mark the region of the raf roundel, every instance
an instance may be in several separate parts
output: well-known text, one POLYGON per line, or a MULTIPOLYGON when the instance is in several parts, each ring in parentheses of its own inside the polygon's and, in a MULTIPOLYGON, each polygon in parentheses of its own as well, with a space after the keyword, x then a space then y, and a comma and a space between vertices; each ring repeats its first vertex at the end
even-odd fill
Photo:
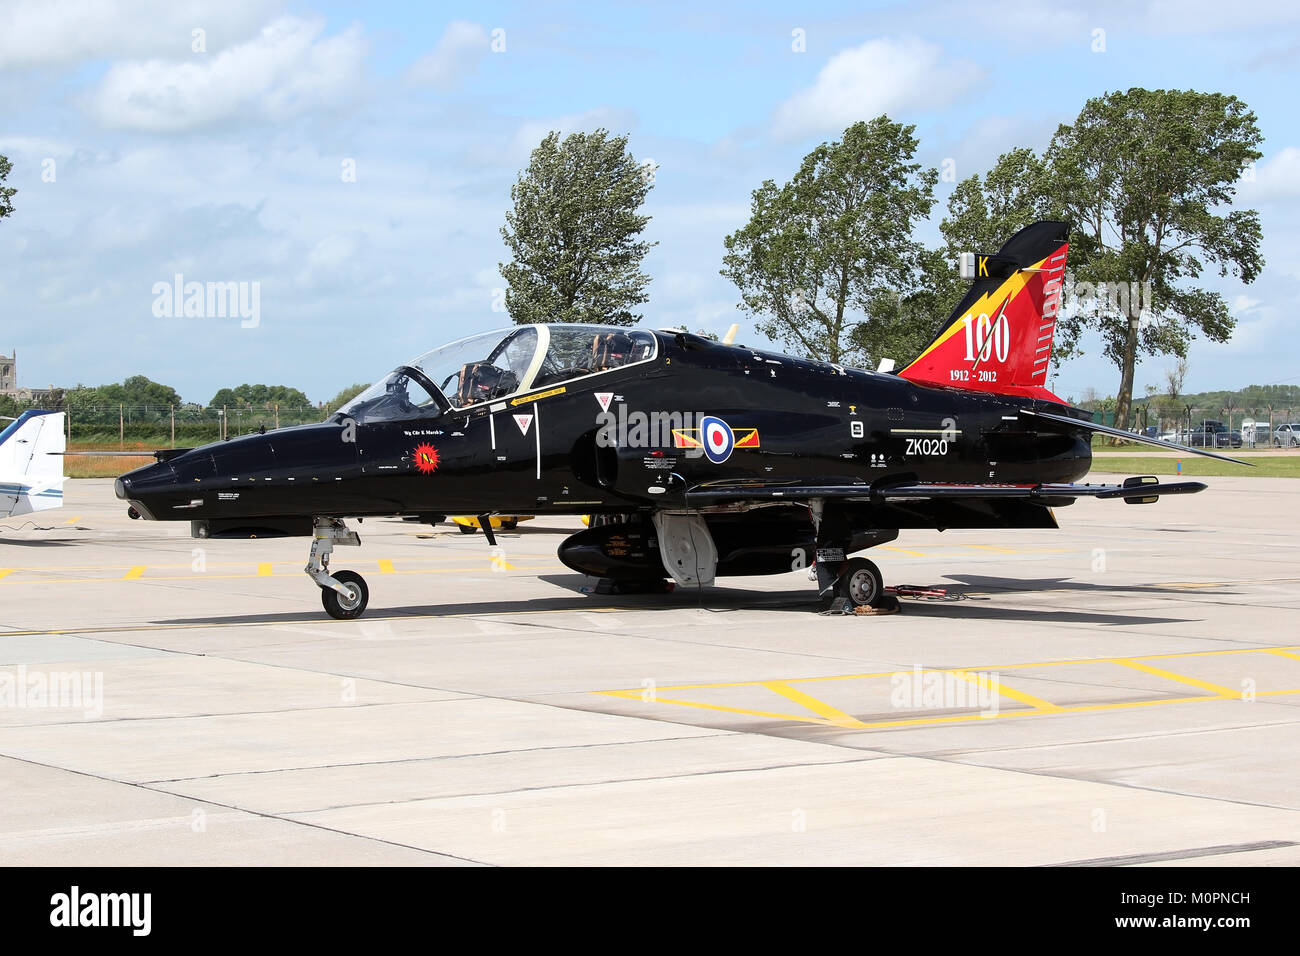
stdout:
POLYGON ((706 456, 713 464, 721 464, 729 458, 735 445, 734 435, 729 425, 721 419, 713 416, 705 416, 701 421, 701 433, 706 456))

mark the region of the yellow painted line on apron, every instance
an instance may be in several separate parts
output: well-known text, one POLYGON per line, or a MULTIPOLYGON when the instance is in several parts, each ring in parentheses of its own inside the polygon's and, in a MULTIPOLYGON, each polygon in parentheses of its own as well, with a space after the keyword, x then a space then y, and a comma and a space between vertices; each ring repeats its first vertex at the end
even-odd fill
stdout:
POLYGON ((886 550, 913 556, 927 556, 925 553, 891 546, 878 546, 876 550, 886 550))
POLYGON ((998 681, 991 681, 983 674, 967 671, 957 670, 955 675, 978 686, 1007 698, 1027 705, 1043 712, 1056 712, 1062 710, 1060 706, 1022 691, 1007 686, 998 681))
POLYGON ((865 726, 862 722, 818 699, 796 689, 783 681, 763 681, 762 686, 810 710, 824 718, 833 725, 848 728, 859 729, 865 726))
MULTIPOLYGON (((872 730, 899 727, 937 725, 951 723, 1008 718, 1025 718, 1128 709, 1161 705, 1226 700, 1219 696, 1198 695, 1180 698, 1166 698, 1061 707, 1048 711, 1036 709, 990 712, 979 712, 949 715, 906 718, 883 721, 861 722, 854 729, 872 730)), ((656 697, 651 703, 661 703, 761 717, 785 719, 804 724, 827 726, 829 721, 811 717, 803 717, 693 701, 656 697)), ((600 691, 595 693, 640 701, 641 690, 628 691, 600 691)), ((1300 694, 1300 688, 1257 693, 1257 697, 1300 694)), ((1229 699, 1241 699, 1237 696, 1229 699)))
POLYGON ((1184 675, 1177 674, 1163 669, 1140 663, 1130 659, 1113 659, 1114 663, 1169 680, 1203 689, 1224 697, 1240 697, 1240 692, 1184 675))
POLYGON ((64 521, 63 524, 73 524, 81 520, 81 516, 75 516, 64 521))
MULTIPOLYGON (((1256 647, 1146 655, 1142 655, 1132 658, 1084 658, 1063 660, 945 668, 925 668, 926 673, 954 673, 965 671, 995 672, 1014 669, 1112 663, 1122 664, 1128 660, 1151 660, 1169 658, 1222 656, 1227 655, 1250 654, 1280 650, 1300 650, 1300 645, 1284 645, 1276 648, 1256 647)), ((876 678, 890 678, 900 674, 911 674, 910 670, 900 668, 890 671, 825 676, 785 678, 788 683, 805 683, 876 678)), ((664 686, 660 690, 684 690, 762 685, 763 680, 750 681, 706 683, 664 686)), ((619 689, 608 693, 622 693, 619 689)), ((602 690, 593 693, 606 693, 602 690)))
MULTIPOLYGON (((804 723, 812 723, 824 726, 826 721, 804 716, 762 711, 691 701, 671 699, 656 696, 653 700, 643 702, 652 703, 665 703, 708 710, 787 720, 804 723)), ((601 691, 595 693, 642 702, 642 689, 625 691, 601 691)))
POLYGON ((12 573, 14 569, 0 569, 0 580, 12 573))
MULTIPOLYGON (((132 568, 122 578, 95 578, 91 577, 71 578, 37 578, 25 580, 24 584, 33 586, 37 585, 95 583, 114 583, 138 578, 146 568, 160 566, 137 566, 132 568)), ((260 576, 259 574, 213 574, 206 571, 180 575, 152 576, 150 581, 237 580, 260 576)), ((410 569, 393 571, 399 575, 446 574, 483 572, 483 565, 472 567, 410 569)), ((553 570, 562 566, 557 563, 517 566, 505 565, 509 570, 534 571, 553 570)))
POLYGON ((257 577, 273 576, 273 567, 272 563, 259 563, 257 567, 257 577))
POLYGON ((392 560, 388 559, 378 559, 378 568, 380 573, 390 574, 395 573, 395 569, 392 560))

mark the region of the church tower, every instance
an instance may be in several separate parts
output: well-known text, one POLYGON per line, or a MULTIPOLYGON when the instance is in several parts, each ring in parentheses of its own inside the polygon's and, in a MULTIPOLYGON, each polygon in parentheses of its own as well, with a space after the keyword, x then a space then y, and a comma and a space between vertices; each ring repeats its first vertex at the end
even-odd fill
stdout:
POLYGON ((16 352, 16 348, 12 356, 0 355, 0 394, 9 394, 17 390, 16 352))

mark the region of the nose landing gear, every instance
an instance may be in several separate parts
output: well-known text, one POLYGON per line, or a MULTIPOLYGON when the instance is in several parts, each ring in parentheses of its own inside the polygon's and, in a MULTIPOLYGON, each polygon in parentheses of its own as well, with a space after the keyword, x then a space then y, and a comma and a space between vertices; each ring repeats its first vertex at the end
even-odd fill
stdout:
POLYGON ((340 519, 326 517, 313 518, 313 542, 305 571, 321 589, 322 604, 327 614, 336 619, 347 620, 359 618, 368 604, 368 588, 361 574, 348 570, 343 570, 331 575, 328 569, 329 557, 335 545, 360 546, 359 534, 350 530, 340 519))
POLYGON ((350 570, 342 570, 333 575, 334 579, 342 584, 346 592, 341 592, 329 587, 322 587, 321 592, 322 606, 331 617, 343 620, 355 619, 362 614, 368 603, 368 588, 362 575, 350 570))

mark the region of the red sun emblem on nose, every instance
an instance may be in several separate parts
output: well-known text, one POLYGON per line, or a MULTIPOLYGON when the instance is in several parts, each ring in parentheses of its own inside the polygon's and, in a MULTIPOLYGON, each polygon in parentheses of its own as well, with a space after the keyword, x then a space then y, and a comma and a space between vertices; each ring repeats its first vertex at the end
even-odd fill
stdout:
POLYGON ((438 451, 431 445, 426 443, 418 446, 413 452, 415 466, 422 473, 432 473, 438 468, 440 461, 438 451))

